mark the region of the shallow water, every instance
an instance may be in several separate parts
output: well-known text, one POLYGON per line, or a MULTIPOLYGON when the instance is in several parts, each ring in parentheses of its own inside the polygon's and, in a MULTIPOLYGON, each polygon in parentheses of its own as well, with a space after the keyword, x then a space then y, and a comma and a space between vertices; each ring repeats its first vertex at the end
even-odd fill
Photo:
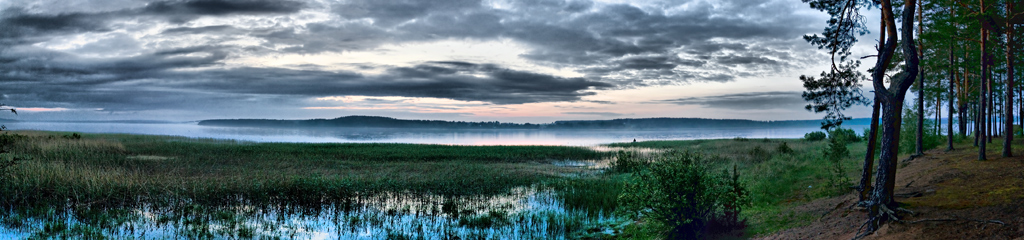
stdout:
POLYGON ((537 187, 520 187, 500 195, 455 197, 426 194, 388 193, 350 199, 351 202, 318 206, 240 205, 214 207, 184 203, 160 207, 150 205, 134 208, 104 209, 46 209, 33 213, 13 208, 0 216, 0 239, 54 236, 79 236, 94 233, 113 238, 208 238, 219 239, 276 237, 306 239, 383 239, 405 237, 412 239, 444 239, 455 237, 462 239, 564 239, 569 232, 594 221, 612 221, 610 217, 600 213, 594 214, 566 209, 552 190, 541 190, 537 187))
MULTIPOLYGON (((734 138, 800 138, 806 133, 820 130, 817 126, 770 128, 720 128, 641 130, 523 130, 501 129, 485 130, 415 129, 374 128, 266 128, 202 126, 192 123, 78 123, 56 122, 15 122, 5 124, 10 130, 32 130, 65 131, 92 133, 121 133, 182 136, 196 138, 226 139, 259 142, 336 142, 369 143, 374 142, 471 145, 553 145, 592 146, 606 143, 655 140, 680 140, 734 138)), ((858 134, 866 126, 854 125, 845 127, 854 129, 858 134)))

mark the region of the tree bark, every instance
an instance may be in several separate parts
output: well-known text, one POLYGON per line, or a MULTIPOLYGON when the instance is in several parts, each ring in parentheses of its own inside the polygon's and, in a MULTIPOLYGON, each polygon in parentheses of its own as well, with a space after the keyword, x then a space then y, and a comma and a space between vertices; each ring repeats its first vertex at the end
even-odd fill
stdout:
POLYGON ((902 108, 906 94, 918 74, 919 60, 916 53, 913 29, 915 25, 913 21, 916 5, 916 0, 905 0, 901 19, 902 51, 904 57, 903 74, 900 79, 892 79, 891 87, 887 89, 880 80, 881 76, 891 60, 896 47, 896 27, 890 0, 881 0, 881 7, 883 20, 887 25, 887 32, 890 39, 885 43, 886 49, 878 59, 873 77, 874 81, 873 85, 877 98, 881 99, 882 107, 883 135, 878 167, 878 176, 869 206, 869 214, 868 231, 873 232, 883 223, 894 217, 892 212, 884 209, 896 209, 897 205, 893 198, 897 165, 897 160, 902 108))
MULTIPOLYGON (((969 81, 966 76, 967 72, 967 68, 965 65, 962 67, 957 67, 961 70, 959 76, 961 84, 959 92, 961 96, 959 99, 961 104, 960 106, 962 123, 960 131, 961 135, 965 137, 967 136, 968 129, 974 129, 968 125, 971 120, 970 115, 971 111, 970 107, 969 96, 970 91, 969 88, 969 81)), ((966 46, 963 52, 964 53, 963 62, 966 63, 967 61, 967 52, 966 46)), ((977 146, 976 141, 974 146, 977 146)))
MULTIPOLYGON (((1012 51, 1013 53, 1014 40, 1013 36, 1014 32, 1012 22, 1007 20, 1005 34, 1006 35, 1005 54, 1007 70, 1006 75, 1006 90, 1004 104, 1004 132, 1005 136, 1003 146, 1002 157, 1012 157, 1011 145, 1013 138, 1013 128, 1014 90, 1015 86, 1014 77, 1014 61, 1012 51)), ((1012 1, 1006 1, 1006 5, 1007 17, 1012 16, 1013 5, 1012 1)))
POLYGON ((947 134, 947 147, 946 151, 950 151, 954 150, 953 141, 953 123, 954 101, 954 60, 953 44, 954 40, 951 36, 950 40, 949 51, 949 66, 948 71, 949 75, 948 102, 947 134))
MULTIPOLYGON (((976 135, 979 140, 977 140, 979 149, 978 156, 978 160, 986 160, 986 146, 987 138, 986 119, 988 103, 986 98, 987 96, 986 92, 988 83, 987 79, 988 70, 986 62, 987 54, 986 47, 987 41, 986 24, 982 24, 980 39, 981 61, 981 75, 979 91, 979 103, 978 130, 976 135)), ((984 14, 984 0, 981 0, 982 10, 982 14, 984 14)))
POLYGON ((859 196, 859 202, 864 202, 869 199, 872 188, 871 189, 872 170, 876 149, 880 106, 880 102, 877 98, 873 100, 872 114, 867 143, 867 147, 863 165, 862 176, 859 188, 860 191, 859 196))
MULTIPOLYGON (((933 132, 936 136, 941 136, 941 126, 942 128, 941 119, 941 110, 942 104, 941 93, 936 93, 936 105, 934 105, 935 111, 935 123, 934 121, 935 128, 933 132)), ((937 80, 937 87, 939 82, 937 80)))
MULTIPOLYGON (((994 136, 993 126, 994 126, 993 116, 994 111, 993 88, 992 88, 994 81, 993 82, 992 67, 990 63, 991 55, 986 54, 986 58, 983 58, 986 69, 988 69, 987 75, 984 76, 983 80, 985 81, 986 85, 985 93, 987 94, 987 107, 985 110, 986 132, 986 138, 987 143, 992 143, 992 136, 994 136)), ((985 36, 987 42, 988 39, 988 34, 992 34, 987 30, 985 36)))
MULTIPOLYGON (((971 117, 972 123, 972 127, 974 138, 974 147, 978 147, 981 141, 979 140, 981 133, 980 128, 981 116, 982 116, 980 108, 980 103, 974 103, 972 107, 973 107, 972 113, 975 114, 971 117)), ((979 86, 981 83, 979 80, 979 86)))
MULTIPOLYGON (((881 104, 877 91, 873 100, 872 114, 870 126, 869 135, 865 157, 859 189, 859 202, 865 203, 869 200, 872 190, 871 183, 872 175, 872 171, 875 155, 877 143, 877 137, 879 121, 880 104, 881 104)), ((884 69, 880 70, 877 68, 880 63, 876 63, 875 72, 872 73, 872 81, 884 81, 884 69)), ((879 42, 883 44, 886 43, 886 24, 883 16, 883 20, 880 25, 880 31, 879 42)), ((878 50, 879 62, 882 57, 883 53, 888 50, 886 46, 880 44, 878 50)))

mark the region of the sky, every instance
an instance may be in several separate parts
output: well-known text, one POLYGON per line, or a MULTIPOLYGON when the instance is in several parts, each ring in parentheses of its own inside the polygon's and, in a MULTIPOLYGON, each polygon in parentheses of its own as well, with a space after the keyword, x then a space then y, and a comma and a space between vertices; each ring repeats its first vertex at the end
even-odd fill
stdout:
MULTIPOLYGON (((801 75, 815 75, 829 68, 827 53, 805 42, 801 36, 821 32, 828 17, 798 0, 695 0, 665 1, 588 0, 197 0, 174 1, 114 0, 0 0, 0 103, 17 108, 20 114, 0 117, 22 120, 118 120, 131 119, 185 121, 219 118, 309 119, 359 115, 389 116, 394 118, 545 123, 557 120, 669 117, 688 117, 769 120, 815 119, 823 117, 803 109, 801 75)), ((854 50, 854 56, 871 55, 873 31, 854 50)), ((869 117, 869 107, 858 107, 847 112, 854 117, 869 117)))

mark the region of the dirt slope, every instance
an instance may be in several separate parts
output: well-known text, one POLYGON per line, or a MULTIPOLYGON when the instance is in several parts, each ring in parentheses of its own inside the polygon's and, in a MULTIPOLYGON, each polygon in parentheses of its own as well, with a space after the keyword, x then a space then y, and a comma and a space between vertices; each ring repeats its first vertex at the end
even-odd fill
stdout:
MULTIPOLYGON (((896 199, 907 209, 914 211, 915 215, 904 214, 902 223, 889 223, 874 234, 868 236, 863 239, 887 239, 900 240, 923 239, 1024 239, 1024 156, 1023 147, 1016 145, 1015 157, 1000 157, 1002 139, 996 139, 989 146, 988 161, 977 161, 977 148, 967 145, 959 145, 957 150, 948 152, 938 149, 929 151, 922 157, 901 161, 897 176, 896 199)), ((768 236, 759 236, 760 239, 850 239, 856 236, 858 228, 867 220, 866 212, 850 205, 856 204, 856 196, 852 193, 839 197, 815 200, 794 208, 794 211, 822 216, 807 226, 784 230, 768 236)))

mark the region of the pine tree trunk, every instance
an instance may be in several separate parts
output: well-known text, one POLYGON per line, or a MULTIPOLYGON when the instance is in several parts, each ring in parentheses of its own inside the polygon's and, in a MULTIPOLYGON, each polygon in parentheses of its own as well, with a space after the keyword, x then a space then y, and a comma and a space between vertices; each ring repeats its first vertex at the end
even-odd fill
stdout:
MULTIPOLYGON (((986 46, 987 42, 986 33, 986 28, 982 27, 980 40, 981 58, 981 75, 979 91, 979 103, 978 130, 976 134, 977 142, 977 146, 979 147, 978 160, 987 160, 985 155, 986 151, 987 131, 985 126, 986 124, 986 118, 988 106, 987 96, 986 92, 988 83, 987 78, 988 70, 986 62, 987 55, 986 46)), ((985 1, 981 1, 983 7, 985 1)), ((982 13, 984 13, 984 8, 982 8, 982 13)))
MULTIPOLYGON (((1007 71, 1006 74, 1006 90, 1004 104, 1004 132, 1005 136, 1003 146, 1002 157, 1012 157, 1011 145, 1013 138, 1013 108, 1014 97, 1013 93, 1015 85, 1014 80, 1014 60, 1012 55, 1014 42, 1013 33, 1014 33, 1013 24, 1009 21, 1006 22, 1006 34, 1005 54, 1007 71)), ((1006 1, 1007 16, 1011 15, 1013 7, 1012 1, 1006 1)))
MULTIPOLYGON (((871 184, 872 175, 872 171, 875 155, 877 143, 877 134, 879 130, 880 101, 878 93, 876 92, 873 101, 871 124, 869 130, 869 136, 860 184, 859 188, 860 192, 859 197, 859 202, 866 202, 870 197, 872 190, 871 184)), ((883 20, 880 24, 880 31, 879 43, 886 43, 886 23, 883 16, 883 20)), ((873 81, 881 81, 884 77, 884 70, 880 73, 872 73, 873 81)), ((878 53, 880 59, 886 50, 886 46, 879 46, 878 53)), ((880 63, 876 63, 876 67, 879 66, 880 63)))
MULTIPOLYGON (((914 45, 915 44, 913 31, 914 25, 913 19, 916 6, 916 0, 905 0, 901 20, 901 43, 904 60, 903 70, 905 74, 899 79, 893 79, 890 87, 886 88, 881 81, 874 81, 873 85, 878 99, 882 104, 883 133, 878 168, 878 175, 868 208, 869 212, 868 232, 873 232, 890 219, 896 218, 891 211, 887 211, 883 209, 894 209, 898 206, 893 197, 897 167, 897 160, 902 108, 906 94, 918 75, 919 62, 914 45)), ((887 31, 890 37, 886 43, 886 52, 880 55, 876 64, 876 72, 873 72, 873 80, 880 80, 883 72, 892 58, 892 54, 896 46, 896 31, 894 17, 890 0, 881 0, 881 7, 884 21, 887 25, 887 31)))
MULTIPOLYGON (((960 98, 957 99, 960 101, 960 107, 961 113, 960 117, 961 121, 961 125, 960 132, 961 136, 968 137, 967 133, 970 126, 968 124, 971 120, 969 115, 971 113, 969 97, 969 82, 966 76, 966 66, 958 67, 959 70, 960 88, 958 92, 960 94, 960 98)), ((966 49, 964 49, 963 63, 967 62, 966 49)))
POLYGON ((872 169, 876 150, 879 119, 880 102, 876 95, 876 97, 873 102, 871 122, 868 138, 867 147, 863 165, 862 175, 859 188, 860 191, 859 196, 859 201, 863 202, 869 199, 872 188, 871 189, 872 169))
POLYGON ((972 112, 973 116, 971 117, 973 134, 974 136, 974 146, 979 147, 980 140, 979 139, 982 134, 980 129, 981 123, 980 119, 982 115, 980 108, 980 103, 974 103, 972 107, 973 107, 972 112))
MULTIPOLYGON (((992 138, 994 135, 993 126, 995 125, 994 116, 994 109, 995 107, 993 93, 993 83, 992 68, 990 64, 991 56, 986 54, 987 55, 984 59, 984 63, 988 70, 987 74, 983 79, 986 83, 986 91, 988 103, 988 108, 987 106, 985 115, 986 125, 986 139, 987 143, 992 143, 992 138)), ((986 31, 986 40, 988 37, 989 32, 986 31)))
POLYGON ((949 47, 949 67, 948 71, 949 73, 948 102, 947 135, 947 151, 951 151, 954 150, 953 143, 953 123, 954 101, 954 68, 953 70, 954 63, 953 40, 954 39, 950 38, 951 43, 949 47))
POLYGON ((942 104, 941 100, 941 95, 940 93, 936 93, 936 105, 934 105, 935 111, 935 120, 934 124, 935 128, 933 132, 935 135, 940 136, 941 134, 941 126, 942 128, 941 121, 941 104, 942 104))

